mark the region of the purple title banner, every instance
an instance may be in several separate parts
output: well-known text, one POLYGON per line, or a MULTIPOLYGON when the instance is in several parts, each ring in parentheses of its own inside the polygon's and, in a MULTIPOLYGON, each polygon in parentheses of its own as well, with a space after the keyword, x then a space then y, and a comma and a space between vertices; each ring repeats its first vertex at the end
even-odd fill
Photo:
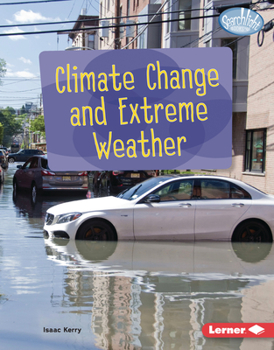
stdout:
POLYGON ((181 49, 118 50, 110 51, 50 51, 40 53, 40 64, 46 135, 49 166, 53 170, 94 170, 185 169, 222 169, 230 167, 232 156, 232 51, 228 48, 203 48, 181 49))

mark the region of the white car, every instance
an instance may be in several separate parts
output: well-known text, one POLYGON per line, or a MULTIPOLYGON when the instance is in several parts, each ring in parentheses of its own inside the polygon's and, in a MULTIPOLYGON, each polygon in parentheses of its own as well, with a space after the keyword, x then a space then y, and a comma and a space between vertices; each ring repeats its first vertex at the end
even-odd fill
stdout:
POLYGON ((107 197, 79 200, 65 203, 49 208, 45 219, 44 232, 45 237, 90 240, 160 240, 181 241, 212 240, 254 242, 272 242, 274 229, 274 196, 268 195, 240 181, 228 178, 216 176, 189 176, 167 175, 168 176, 153 177, 123 192, 116 197, 107 197))

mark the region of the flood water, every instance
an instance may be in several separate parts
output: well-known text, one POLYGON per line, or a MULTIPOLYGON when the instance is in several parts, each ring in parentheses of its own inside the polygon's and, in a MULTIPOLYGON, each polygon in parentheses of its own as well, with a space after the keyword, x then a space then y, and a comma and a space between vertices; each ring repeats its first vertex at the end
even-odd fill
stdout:
POLYGON ((62 201, 76 199, 47 196, 40 198, 34 206, 26 192, 12 198, 12 177, 16 167, 13 163, 7 171, 4 185, 0 193, 0 349, 102 349, 106 350, 117 349, 183 349, 238 349, 245 350, 274 349, 274 339, 230 338, 217 339, 204 337, 201 330, 204 324, 214 322, 247 322, 251 323, 274 322, 274 253, 272 244, 236 244, 216 242, 181 243, 91 242, 60 240, 51 241, 43 238, 43 219, 48 208, 62 201))

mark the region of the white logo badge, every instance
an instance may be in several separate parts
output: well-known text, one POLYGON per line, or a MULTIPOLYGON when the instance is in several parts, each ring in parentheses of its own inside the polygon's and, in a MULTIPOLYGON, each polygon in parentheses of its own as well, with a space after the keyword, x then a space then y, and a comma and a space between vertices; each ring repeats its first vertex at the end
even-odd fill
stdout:
POLYGON ((253 333, 257 335, 259 335, 265 332, 265 329, 257 325, 255 325, 250 328, 248 330, 253 333))

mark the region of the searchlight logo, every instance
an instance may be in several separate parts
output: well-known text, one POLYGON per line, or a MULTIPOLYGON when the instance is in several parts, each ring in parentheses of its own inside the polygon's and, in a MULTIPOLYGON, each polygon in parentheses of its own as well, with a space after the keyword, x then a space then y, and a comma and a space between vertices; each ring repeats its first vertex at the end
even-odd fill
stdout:
POLYGON ((243 8, 232 8, 223 12, 219 17, 219 25, 226 31, 232 34, 241 36, 245 36, 254 34, 260 31, 264 25, 264 21, 262 17, 256 12, 249 9, 243 8))

